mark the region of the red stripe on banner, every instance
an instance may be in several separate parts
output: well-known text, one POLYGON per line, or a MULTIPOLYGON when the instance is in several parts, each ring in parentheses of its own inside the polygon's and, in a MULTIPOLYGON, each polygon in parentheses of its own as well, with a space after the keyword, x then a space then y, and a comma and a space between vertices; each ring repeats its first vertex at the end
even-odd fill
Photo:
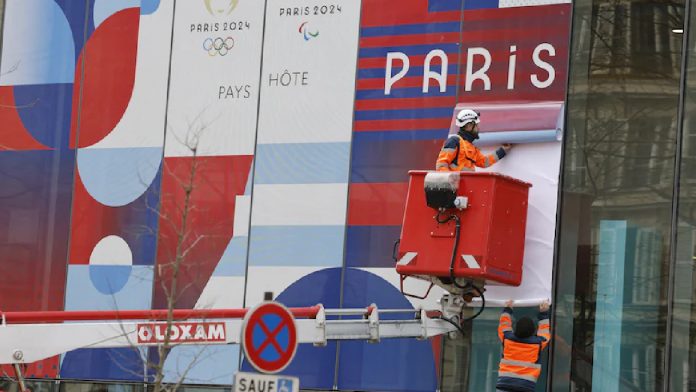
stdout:
MULTIPOLYGON (((358 69, 377 68, 386 68, 386 55, 385 57, 363 58, 358 59, 358 69)), ((425 61, 426 55, 414 55, 412 56, 408 56, 409 60, 409 66, 413 67, 416 66, 423 66, 425 61)), ((459 53, 448 53, 448 61, 452 64, 456 63, 458 60, 459 53)), ((401 67, 401 61, 394 60, 393 67, 401 67)), ((439 59, 437 63, 439 66, 439 59)))
POLYGON ((364 37, 359 39, 360 48, 373 47, 398 46, 409 45, 419 45, 430 44, 435 45, 443 43, 457 43, 460 39, 460 32, 454 32, 452 33, 433 33, 425 34, 403 35, 390 36, 370 37, 364 37))
POLYGON ((399 109, 412 108, 441 107, 451 105, 453 108, 456 103, 455 97, 451 96, 445 97, 418 98, 380 99, 356 100, 355 105, 355 110, 386 109, 390 109, 401 108, 399 109))
POLYGON ((393 0, 363 0, 361 20, 361 27, 386 26, 405 24, 430 23, 435 22, 452 22, 459 21, 462 14, 458 11, 428 12, 428 0, 400 0, 396 2, 393 0))
MULTIPOLYGON (((515 7, 490 9, 468 10, 464 12, 464 21, 463 26, 467 26, 467 22, 482 21, 488 22, 492 20, 496 20, 508 25, 520 25, 520 22, 539 28, 534 22, 548 15, 556 15, 560 13, 568 15, 571 9, 571 3, 564 3, 562 4, 554 4, 541 6, 523 7, 515 7), (530 17, 534 14, 534 18, 530 17), (530 16, 526 18, 523 16, 530 16)), ((561 19, 557 22, 565 24, 570 21, 561 19)))
MULTIPOLYGON (((464 48, 469 47, 483 47, 490 50, 496 47, 508 47, 511 45, 529 44, 534 46, 547 41, 538 30, 527 28, 510 28, 508 29, 499 29, 494 31, 490 30, 465 30, 463 33, 462 45, 464 48), (492 45, 487 44, 492 43, 492 45)), ((546 29, 542 32, 550 34, 557 34, 561 30, 553 29, 546 29)))
POLYGON ((354 129, 356 132, 365 131, 377 131, 400 130, 440 129, 438 128, 449 129, 451 118, 447 117, 447 118, 423 119, 388 120, 380 120, 358 121, 354 121, 354 129))
POLYGON ((349 203, 347 225, 401 225, 402 222, 408 188, 408 183, 352 183, 349 187, 349 203))
MULTIPOLYGON (((385 85, 385 78, 371 78, 369 79, 359 79, 357 82, 357 90, 367 90, 384 89, 385 85)), ((397 81, 397 82, 392 85, 392 89, 411 87, 422 87, 423 81, 423 76, 416 76, 414 77, 406 77, 397 81)), ((456 88, 456 74, 450 74, 447 79, 448 88, 456 88)), ((439 85, 434 79, 431 79, 428 85, 438 89, 439 85)))

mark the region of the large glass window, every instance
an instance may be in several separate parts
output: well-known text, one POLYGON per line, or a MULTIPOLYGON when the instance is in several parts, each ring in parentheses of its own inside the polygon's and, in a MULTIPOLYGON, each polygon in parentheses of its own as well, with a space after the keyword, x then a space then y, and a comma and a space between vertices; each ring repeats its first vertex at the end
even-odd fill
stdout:
POLYGON ((662 391, 666 381, 664 373, 665 360, 673 196, 679 100, 682 35, 676 29, 682 27, 683 2, 582 0, 574 3, 569 93, 555 298, 555 334, 551 375, 552 391, 662 391))
MULTIPOLYGON (((684 103, 684 114, 680 150, 680 163, 679 188, 676 223, 676 236, 675 253, 672 328, 670 379, 672 391, 690 391, 696 389, 696 274, 694 269, 696 258, 696 172, 693 168, 696 161, 696 53, 694 49, 696 41, 696 35, 688 28, 687 54, 683 97, 684 103)), ((692 3, 689 18, 690 28, 696 25, 694 21, 696 10, 692 3)))

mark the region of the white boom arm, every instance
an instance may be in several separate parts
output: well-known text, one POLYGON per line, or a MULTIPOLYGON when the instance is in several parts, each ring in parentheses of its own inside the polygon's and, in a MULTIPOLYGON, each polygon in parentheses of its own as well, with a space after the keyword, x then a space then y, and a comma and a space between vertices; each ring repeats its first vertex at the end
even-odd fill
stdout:
MULTIPOLYGON (((3 314, 0 326, 0 364, 16 364, 29 363, 81 348, 105 348, 147 346, 155 346, 164 342, 167 322, 146 319, 139 321, 116 319, 102 322, 88 321, 13 324, 10 318, 6 320, 3 314)), ((318 304, 312 318, 296 318, 298 343, 311 343, 318 346, 324 345, 330 340, 365 340, 373 342, 389 338, 409 338, 424 339, 454 331, 458 328, 451 323, 438 317, 430 317, 425 310, 404 309, 379 310, 376 306, 360 309, 325 309, 318 304), (387 313, 413 313, 413 319, 403 320, 380 320, 380 314, 387 313)), ((216 318, 211 311, 209 317, 198 316, 185 321, 177 320, 172 322, 170 341, 172 345, 185 344, 240 344, 243 319, 216 318)))

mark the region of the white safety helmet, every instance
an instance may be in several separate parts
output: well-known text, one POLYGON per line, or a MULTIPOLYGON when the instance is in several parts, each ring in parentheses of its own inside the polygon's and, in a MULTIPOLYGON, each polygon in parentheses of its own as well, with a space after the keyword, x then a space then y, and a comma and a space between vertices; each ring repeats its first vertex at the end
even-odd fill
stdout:
POLYGON ((480 117, 478 113, 470 109, 463 109, 457 114, 456 119, 456 126, 463 127, 467 124, 471 122, 478 124, 480 123, 480 117))

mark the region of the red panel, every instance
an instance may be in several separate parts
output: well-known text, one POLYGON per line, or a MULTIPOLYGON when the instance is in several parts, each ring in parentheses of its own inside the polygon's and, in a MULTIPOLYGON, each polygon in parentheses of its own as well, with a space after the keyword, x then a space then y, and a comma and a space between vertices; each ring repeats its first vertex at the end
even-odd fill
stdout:
POLYGON ((0 86, 0 122, 2 125, 2 132, 0 132, 0 150, 46 150, 48 148, 33 138, 22 122, 20 117, 15 107, 16 104, 14 99, 13 86, 0 86))
POLYGON ((459 11, 455 11, 428 13, 428 0, 400 0, 396 2, 393 0, 364 0, 362 7, 363 11, 361 21, 361 27, 427 23, 432 22, 455 22, 460 20, 461 15, 459 11))
POLYGON ((347 225, 379 225, 383 226, 396 225, 401 225, 406 201, 405 199, 408 187, 408 183, 352 183, 349 187, 349 203, 347 225))
POLYGON ((159 237, 157 252, 157 270, 153 303, 154 308, 166 307, 167 297, 163 289, 163 283, 170 287, 174 281, 177 286, 176 308, 193 308, 218 263, 233 234, 233 227, 236 196, 243 194, 252 162, 252 156, 230 156, 165 158, 163 174, 159 237), (172 266, 178 255, 182 256, 179 275, 175 278, 172 266), (191 190, 187 205, 185 190, 189 186, 191 190), (181 250, 177 253, 177 244, 181 250))
POLYGON ((443 339, 443 335, 439 335, 431 338, 430 341, 432 346, 433 356, 433 360, 435 365, 436 379, 441 381, 441 360, 443 339))
POLYGON ((122 235, 119 222, 119 208, 105 206, 96 201, 87 191, 80 177, 79 170, 75 170, 75 181, 73 195, 73 203, 71 225, 71 237, 68 263, 77 265, 82 264, 89 264, 89 258, 96 244, 105 236, 115 234, 122 235))
MULTIPOLYGON (((473 10, 465 11, 462 26, 459 102, 476 101, 563 101, 565 96, 571 4, 557 4, 544 6, 473 10), (484 83, 480 80, 474 81, 470 92, 466 90, 467 51, 473 47, 480 47, 487 50, 491 57, 491 66, 487 73, 491 82, 491 90, 484 90, 484 83), (552 56, 546 51, 540 51, 539 59, 553 67, 555 75, 550 87, 541 88, 533 85, 530 79, 534 73, 542 82, 549 77, 548 72, 535 64, 532 55, 535 48, 543 43, 550 44, 554 49, 556 55, 552 56), (507 87, 508 73, 508 65, 510 61, 510 49, 512 45, 516 46, 515 86, 510 91, 507 87)), ((474 56, 473 70, 479 69, 483 62, 482 56, 474 56)))
MULTIPOLYGON (((528 202, 528 190, 531 185, 512 178, 494 173, 461 173, 457 195, 468 197, 468 206, 465 210, 449 209, 443 219, 451 215, 457 216, 461 223, 461 230, 456 252, 457 256, 454 268, 454 276, 494 281, 515 286, 521 283, 528 202), (473 256, 479 267, 466 262, 461 255, 473 256)), ((408 252, 417 252, 415 258, 407 264, 397 264, 397 272, 403 275, 423 275, 448 277, 453 248, 456 238, 455 219, 439 224, 434 218, 435 210, 427 206, 424 189, 425 171, 412 171, 410 175, 407 203, 399 246, 399 258, 408 252)))
MULTIPOLYGON (((57 378, 58 374, 60 359, 58 355, 44 360, 33 362, 22 368, 23 375, 28 378, 57 378)), ((4 376, 6 374, 15 378, 14 368, 10 365, 0 365, 0 370, 4 376)))
POLYGON ((129 8, 115 14, 104 21, 88 40, 83 51, 80 55, 76 68, 71 130, 71 147, 74 148, 77 143, 77 122, 79 117, 79 147, 85 147, 95 144, 111 132, 120 120, 128 105, 132 94, 134 84, 140 12, 139 8, 129 8), (84 63, 84 74, 80 68, 84 63))

